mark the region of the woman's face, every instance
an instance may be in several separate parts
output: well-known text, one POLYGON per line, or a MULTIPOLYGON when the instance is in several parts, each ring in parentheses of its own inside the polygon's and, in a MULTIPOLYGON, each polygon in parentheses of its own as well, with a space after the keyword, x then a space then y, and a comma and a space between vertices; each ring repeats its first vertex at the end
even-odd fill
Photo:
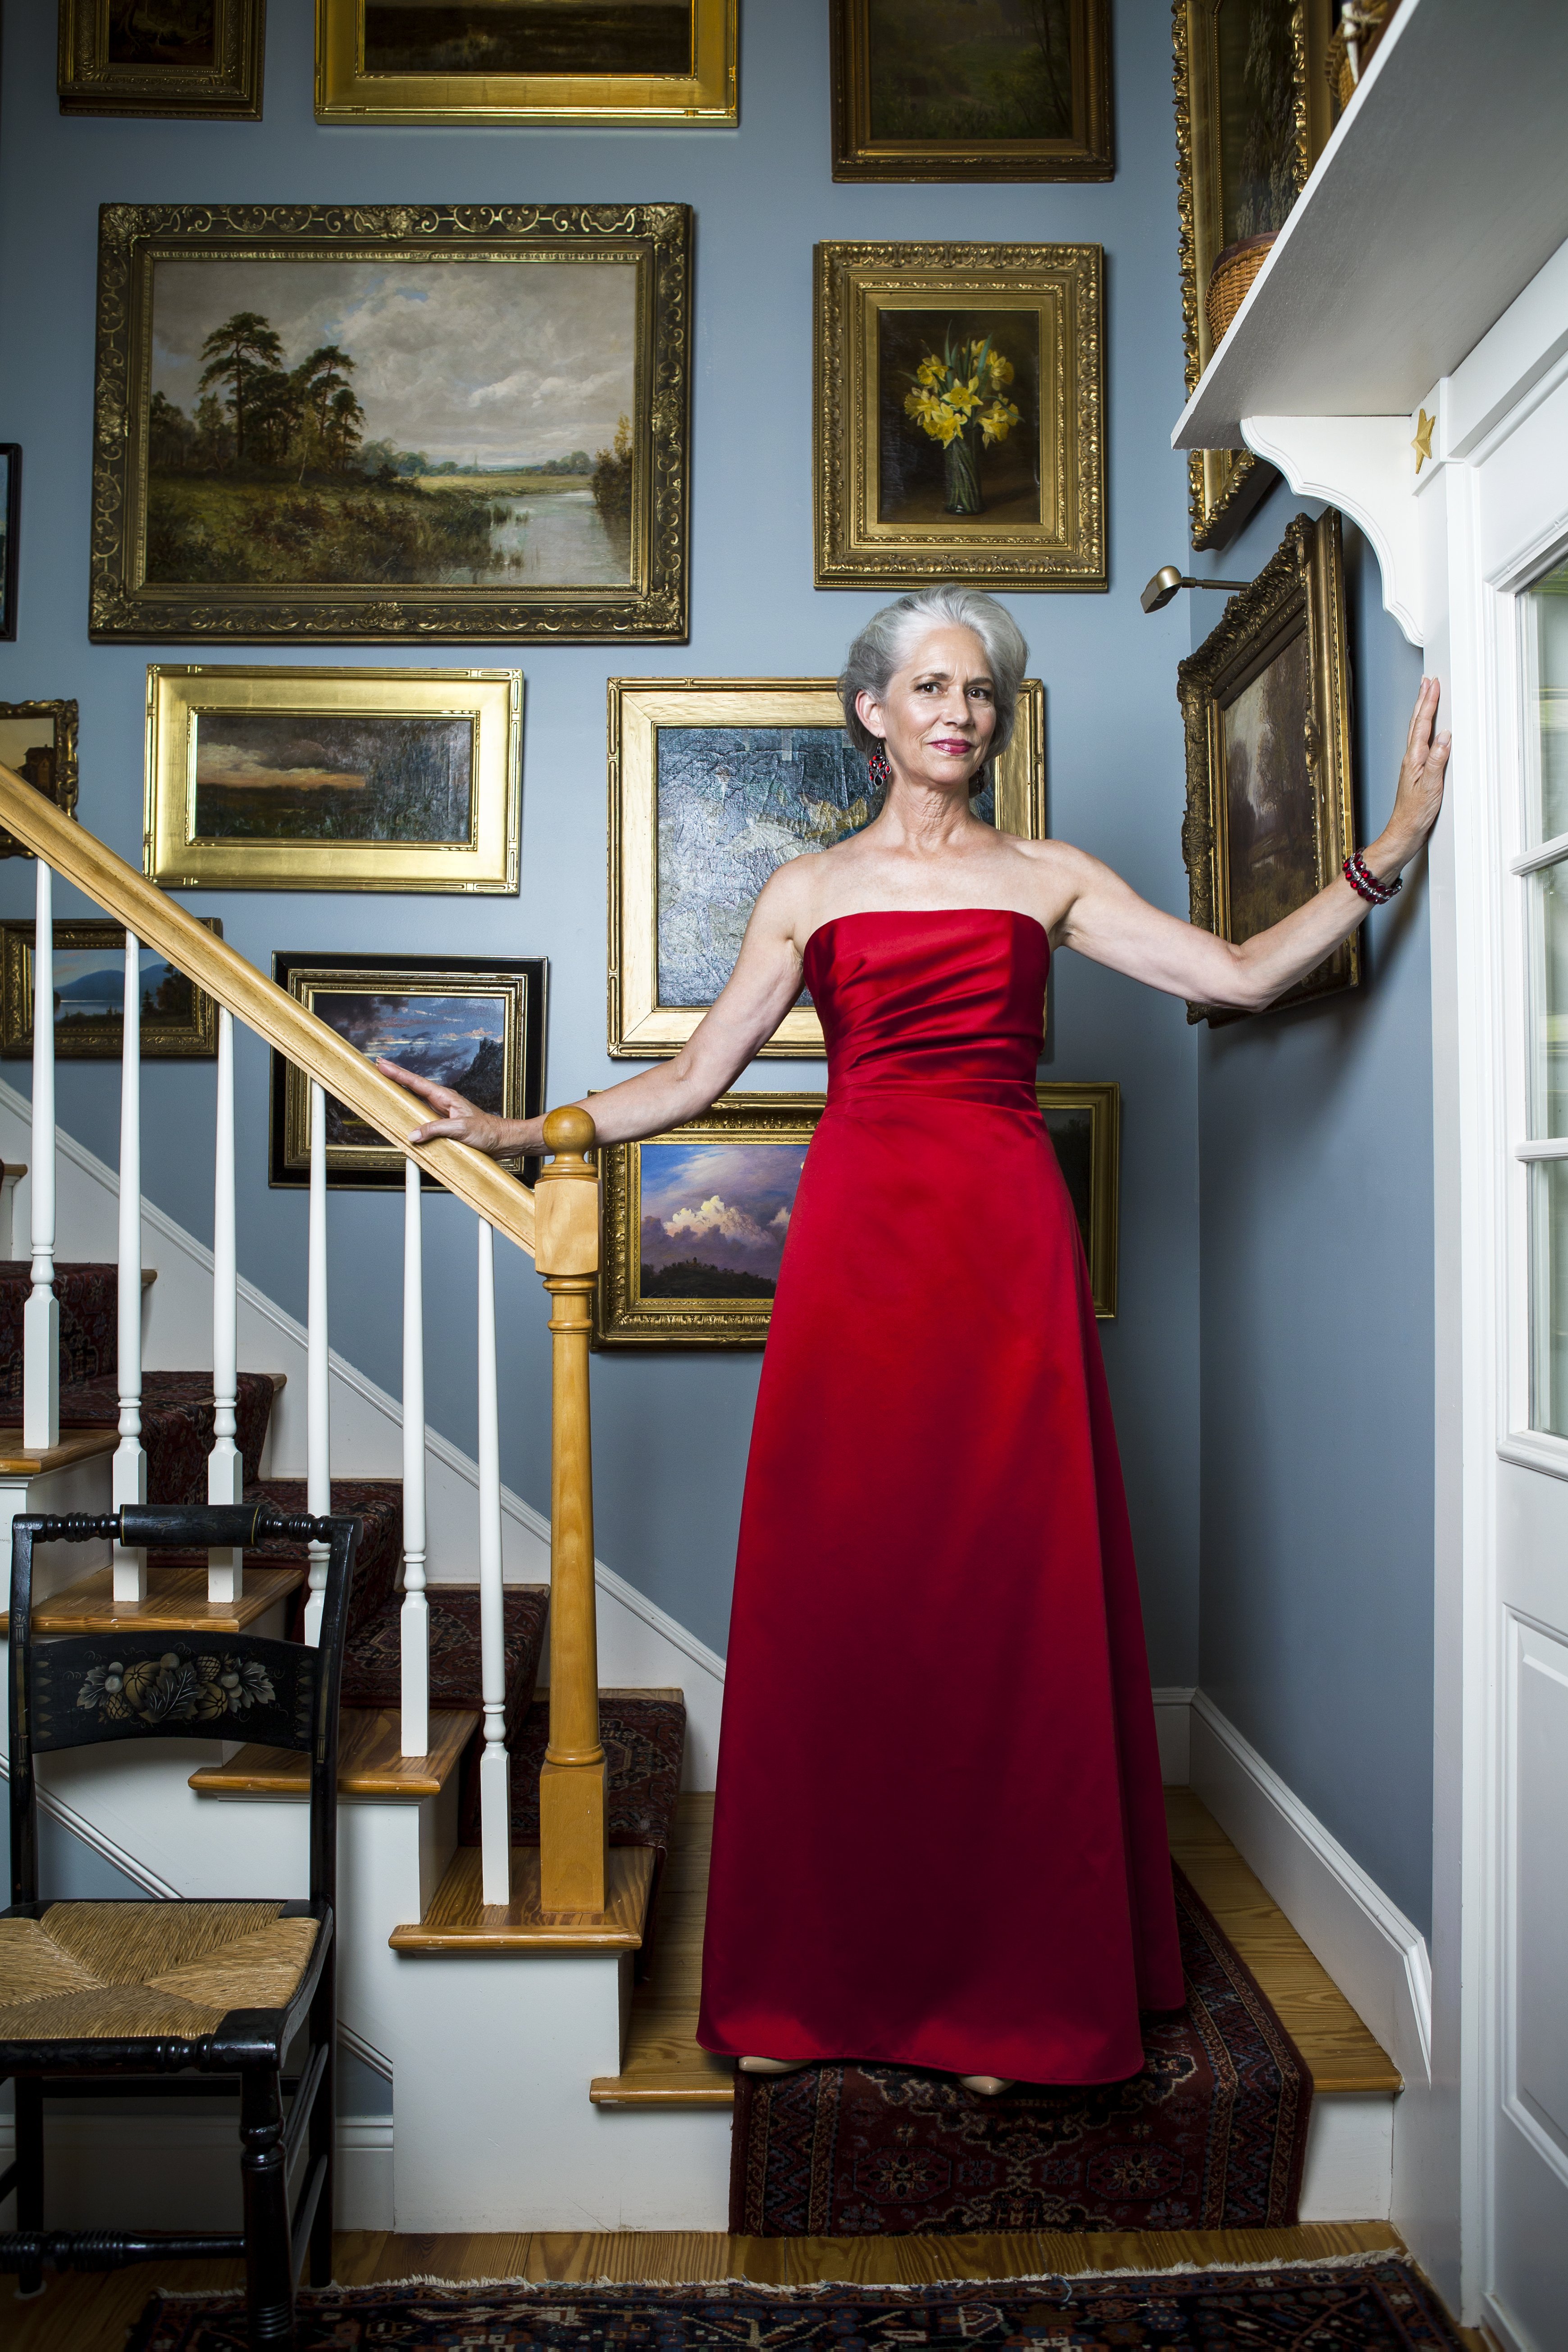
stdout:
POLYGON ((997 719, 992 668, 981 638, 968 627, 935 626, 917 641, 907 662, 894 673, 880 701, 863 692, 856 704, 863 723, 883 740, 893 767, 909 782, 967 794, 972 779, 988 757, 997 719))

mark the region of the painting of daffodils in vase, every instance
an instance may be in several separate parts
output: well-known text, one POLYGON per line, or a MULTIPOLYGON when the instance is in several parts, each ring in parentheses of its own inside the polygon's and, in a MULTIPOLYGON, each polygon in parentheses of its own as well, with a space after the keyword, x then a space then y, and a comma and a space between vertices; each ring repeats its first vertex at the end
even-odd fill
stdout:
POLYGON ((1041 520, 1039 440, 1039 328, 1034 311, 967 311, 946 315, 887 307, 879 311, 879 519, 885 523, 930 521, 941 517, 1038 524, 1041 520))

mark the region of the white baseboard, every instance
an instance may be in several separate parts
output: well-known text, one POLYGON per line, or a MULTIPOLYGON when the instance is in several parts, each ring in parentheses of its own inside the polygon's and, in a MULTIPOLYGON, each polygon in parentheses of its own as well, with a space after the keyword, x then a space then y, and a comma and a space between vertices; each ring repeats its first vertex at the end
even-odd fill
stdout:
MULTIPOLYGON (((83 2113, 46 2102, 46 2216, 48 2226, 64 2229, 237 2230, 242 2225, 237 2122, 233 2118, 204 2114, 83 2113)), ((393 2118, 338 2116, 335 2221, 339 2229, 392 2230, 394 2211, 393 2118)), ((15 2153, 15 2125, 9 2112, 0 2116, 0 2171, 15 2153)))
POLYGON ((1200 1689, 1190 1709, 1190 1784, 1411 2085, 1430 2083, 1431 1979, 1427 1945, 1420 1932, 1200 1689))
MULTIPOLYGON (((724 1661, 611 1568, 596 1562, 601 1682, 605 1685, 679 1686, 689 1708, 685 1786, 707 1790, 714 1786, 724 1661)), ((142 1202, 142 1262, 158 1272, 144 1306, 143 1360, 148 1369, 204 1370, 211 1365, 212 1252, 144 1197, 142 1202)), ((264 1465, 269 1475, 304 1475, 306 1331, 301 1324, 242 1276, 238 1285, 238 1342, 241 1366, 287 1374, 288 1383, 277 1402, 264 1465)), ((334 1351, 330 1360, 332 1465, 340 1476, 398 1478, 402 1470, 401 1402, 334 1351)), ((478 1465, 439 1433, 426 1426, 426 1469, 430 1581, 470 1583, 477 1578, 478 1465)), ((56 1130, 60 1257, 114 1262, 118 1248, 118 1174, 63 1129, 56 1130)), ((503 1572, 509 1582, 548 1582, 550 1532, 547 1517, 503 1486, 503 1572)), ((26 1097, 0 1080, 0 1160, 31 1160, 31 1105, 26 1097)), ((17 1233, 29 1228, 29 1180, 24 1178, 14 1201, 17 1233)))
POLYGON ((1167 1786, 1183 1786, 1188 1783, 1190 1764, 1190 1714, 1194 1694, 1193 1687, 1155 1686, 1152 1692, 1163 1781, 1167 1786))

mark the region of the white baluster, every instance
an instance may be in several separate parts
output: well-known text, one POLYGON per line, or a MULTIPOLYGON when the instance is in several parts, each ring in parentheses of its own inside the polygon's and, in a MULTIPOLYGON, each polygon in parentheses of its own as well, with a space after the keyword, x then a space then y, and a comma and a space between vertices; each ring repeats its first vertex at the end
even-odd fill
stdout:
POLYGON ((479 1567, 483 1736, 480 1769, 482 1900, 486 1906, 509 1904, 510 1896, 510 1759, 504 1742, 505 1667, 493 1233, 488 1221, 479 1219, 478 1257, 478 1456, 479 1517, 479 1567))
POLYGON ((424 1757, 428 1751, 428 1607, 426 1593, 426 1547, 421 1171, 411 1157, 405 1161, 403 1357, 403 1474, 404 1596, 400 1621, 402 1753, 424 1757))
MULTIPOLYGON (((125 940, 118 1240, 118 1333, 119 1444, 112 1465, 112 1501, 115 1508, 146 1502, 146 1458, 142 1444, 142 1282, 140 1068, 140 951, 138 940, 128 931, 125 940)), ((116 1542, 112 1551, 112 1591, 115 1601, 139 1602, 146 1599, 146 1549, 126 1548, 116 1542)))
MULTIPOLYGON (((307 1371, 307 1510, 322 1517, 331 1512, 330 1423, 330 1371, 328 1322, 326 1200, 326 1097, 321 1084, 310 1083, 307 1371)), ((304 1639, 310 1644, 319 1643, 330 1547, 313 1542, 308 1546, 309 1590, 304 1622, 304 1639)))
MULTIPOLYGON (((233 1505, 243 1499, 243 1461, 236 1443, 237 1388, 237 1286, 234 1109, 234 1041, 232 1015, 221 1007, 218 1015, 215 1148, 213 1339, 215 1437, 208 1459, 207 1496, 212 1505, 233 1505)), ((243 1593, 243 1549, 221 1547, 209 1549, 207 1597, 210 1604, 233 1604, 243 1593)))
POLYGON ((31 1184, 31 1290, 24 1312, 24 1444, 30 1449, 49 1449, 58 1444, 58 1303, 53 1287, 56 1215, 55 1046, 51 869, 41 857, 37 864, 36 923, 33 964, 33 1150, 31 1184))

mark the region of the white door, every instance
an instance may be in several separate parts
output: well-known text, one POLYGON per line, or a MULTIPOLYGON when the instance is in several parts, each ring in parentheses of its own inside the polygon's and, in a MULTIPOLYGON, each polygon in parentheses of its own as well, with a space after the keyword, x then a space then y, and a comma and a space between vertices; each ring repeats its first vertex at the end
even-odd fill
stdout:
POLYGON ((1487 736, 1478 764, 1491 808, 1492 969, 1477 992, 1496 1007, 1483 1061, 1496 1124, 1494 1272, 1498 1344, 1491 1559, 1469 1672, 1480 1686, 1475 1843, 1483 1915, 1479 2049, 1484 2294, 1488 2320, 1514 2352, 1551 2352, 1568 2344, 1568 385, 1530 412, 1475 470, 1471 569, 1478 696, 1487 736))

